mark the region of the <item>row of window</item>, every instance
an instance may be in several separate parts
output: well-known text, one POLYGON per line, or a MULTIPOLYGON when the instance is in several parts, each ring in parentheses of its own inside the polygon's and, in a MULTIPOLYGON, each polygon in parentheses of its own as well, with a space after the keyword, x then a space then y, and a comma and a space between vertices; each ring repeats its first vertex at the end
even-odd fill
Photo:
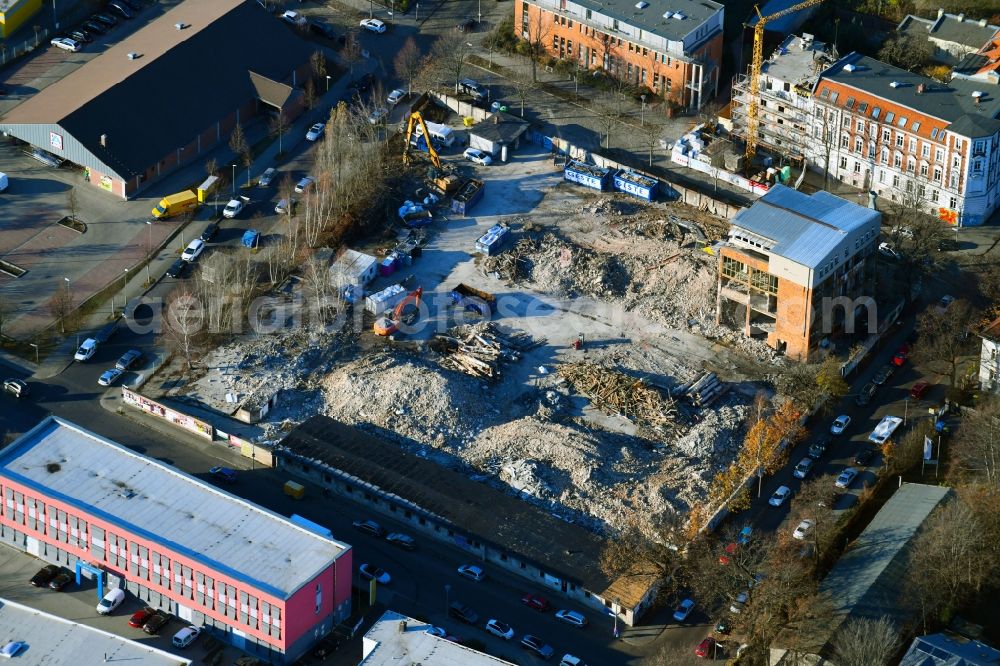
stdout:
POLYGON ((120 572, 128 572, 130 579, 142 581, 196 603, 200 607, 220 614, 235 623, 259 630, 270 636, 280 638, 282 623, 281 607, 269 603, 233 586, 171 559, 167 556, 66 512, 41 500, 27 496, 9 487, 3 487, 0 517, 29 533, 87 552, 84 559, 104 562, 120 572))
MULTIPOLYGON (((653 62, 664 64, 670 67, 675 65, 672 57, 664 53, 659 53, 639 44, 603 33, 592 27, 587 26, 579 22, 576 27, 581 34, 607 42, 608 47, 627 48, 628 52, 645 57, 651 57, 653 62)), ((569 29, 574 29, 574 21, 558 14, 553 14, 553 23, 569 29)), ((525 26, 529 26, 528 2, 523 2, 522 7, 522 21, 525 26)), ((558 50, 557 37, 553 35, 553 48, 558 50)), ((589 21, 592 17, 591 10, 586 10, 586 17, 589 21)), ((615 20, 611 30, 618 30, 618 24, 615 20)), ((642 39, 642 32, 640 29, 637 39, 642 39)))

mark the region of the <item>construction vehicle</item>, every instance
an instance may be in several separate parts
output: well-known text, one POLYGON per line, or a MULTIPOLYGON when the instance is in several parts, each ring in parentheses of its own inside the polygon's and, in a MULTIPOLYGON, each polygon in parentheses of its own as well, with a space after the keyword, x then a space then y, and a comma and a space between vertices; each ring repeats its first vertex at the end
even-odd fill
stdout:
POLYGON ((757 133, 759 108, 758 104, 760 79, 763 62, 763 48, 765 25, 769 22, 798 11, 821 4, 824 0, 806 0, 790 7, 765 17, 761 13, 757 4, 754 8, 759 19, 754 27, 754 34, 753 51, 750 70, 750 102, 747 112, 747 129, 745 155, 746 159, 746 168, 749 169, 756 152, 758 141, 757 133))
POLYGON ((411 326, 416 320, 419 313, 420 299, 422 295, 422 287, 412 292, 397 305, 392 312, 391 316, 384 316, 377 319, 374 324, 374 333, 381 336, 388 336, 397 332, 401 322, 411 326), (406 311, 406 307, 411 304, 415 306, 412 310, 406 311))
POLYGON ((442 165, 429 130, 422 116, 419 112, 413 111, 409 117, 405 137, 403 156, 404 164, 409 164, 410 160, 410 144, 413 134, 415 126, 419 125, 422 130, 422 135, 426 143, 428 155, 433 165, 441 170, 442 165))

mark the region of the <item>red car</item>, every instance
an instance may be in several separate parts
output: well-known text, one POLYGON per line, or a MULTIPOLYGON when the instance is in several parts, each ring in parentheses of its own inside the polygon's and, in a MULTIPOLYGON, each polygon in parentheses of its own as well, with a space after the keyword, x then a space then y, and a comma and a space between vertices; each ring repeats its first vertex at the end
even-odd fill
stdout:
POLYGON ((923 398, 929 390, 930 384, 925 381, 919 381, 910 389, 910 397, 918 400, 923 398))
POLYGON ((723 565, 728 565, 731 561, 732 557, 735 553, 738 548, 738 544, 736 542, 732 542, 727 545, 724 549, 724 553, 719 557, 719 563, 723 565))
POLYGON ((696 647, 694 652, 697 657, 706 658, 715 656, 716 642, 713 637, 707 637, 700 643, 696 647))
POLYGON ((136 628, 141 628, 151 616, 155 613, 155 609, 147 606, 147 607, 135 612, 130 618, 128 622, 129 626, 136 628))
POLYGON ((522 597, 521 602, 528 607, 541 612, 547 611, 549 608, 549 604, 547 600, 542 597, 529 593, 525 593, 522 597))
POLYGON ((908 344, 904 343, 902 347, 897 351, 892 361, 894 365, 899 366, 904 365, 908 357, 910 351, 910 347, 908 344))

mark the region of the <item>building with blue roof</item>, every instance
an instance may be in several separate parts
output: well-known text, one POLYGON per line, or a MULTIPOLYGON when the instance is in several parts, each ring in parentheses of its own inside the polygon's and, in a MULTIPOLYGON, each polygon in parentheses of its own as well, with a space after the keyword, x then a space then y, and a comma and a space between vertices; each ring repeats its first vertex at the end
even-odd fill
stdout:
POLYGON ((296 524, 286 518, 61 419, 50 416, 0 452, 0 541, 37 557, 70 568, 82 568, 108 586, 123 588, 148 605, 155 606, 273 663, 290 663, 351 613, 351 547, 296 524))
POLYGON ((875 262, 882 214, 875 210, 822 191, 809 195, 778 184, 753 204, 735 215, 727 242, 720 252, 717 322, 742 328, 746 335, 765 340, 770 346, 798 360, 808 360, 825 342, 843 333, 855 334, 855 319, 861 316, 857 331, 877 323, 873 297, 875 262))
POLYGON ((920 636, 914 639, 910 647, 902 659, 899 666, 1000 666, 1000 651, 984 643, 949 632, 920 636))

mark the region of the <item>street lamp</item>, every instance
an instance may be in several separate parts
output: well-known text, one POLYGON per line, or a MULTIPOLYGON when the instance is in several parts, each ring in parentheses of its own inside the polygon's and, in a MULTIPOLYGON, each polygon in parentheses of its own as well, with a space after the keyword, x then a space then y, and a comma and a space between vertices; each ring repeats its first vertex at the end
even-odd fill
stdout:
POLYGON ((614 623, 613 634, 616 639, 619 637, 618 622, 618 617, 620 609, 620 599, 616 599, 613 607, 612 608, 614 616, 614 623))
POLYGON ((477 23, 481 23, 482 22, 481 1, 483 0, 478 0, 478 16, 477 23))
POLYGON ((368 18, 373 18, 373 0, 370 0, 370 17, 368 18))
POLYGON ((128 272, 128 268, 124 268, 123 289, 123 315, 126 309, 127 301, 127 286, 128 272))
POLYGON ((39 359, 38 344, 34 343, 29 343, 30 347, 34 348, 35 352, 36 360, 36 365, 38 365, 39 361, 39 359))
POLYGON ((450 596, 451 584, 445 584, 444 587, 446 595, 446 614, 450 608, 450 596))
POLYGON ((415 4, 415 23, 419 23, 419 2, 415 4))
POLYGON ((641 107, 640 122, 641 126, 644 126, 644 109, 646 101, 647 95, 642 93, 641 98, 641 107))
POLYGON ((147 255, 146 270, 147 277, 146 282, 147 285, 151 283, 150 272, 150 264, 152 260, 151 235, 152 227, 152 221, 147 219, 146 223, 148 227, 147 255))
POLYGON ((232 167, 232 188, 233 196, 235 199, 235 174, 236 166, 237 166, 235 163, 231 165, 232 167))
POLYGON ((330 75, 326 75, 326 91, 328 94, 329 90, 329 86, 331 78, 331 76, 330 75))

